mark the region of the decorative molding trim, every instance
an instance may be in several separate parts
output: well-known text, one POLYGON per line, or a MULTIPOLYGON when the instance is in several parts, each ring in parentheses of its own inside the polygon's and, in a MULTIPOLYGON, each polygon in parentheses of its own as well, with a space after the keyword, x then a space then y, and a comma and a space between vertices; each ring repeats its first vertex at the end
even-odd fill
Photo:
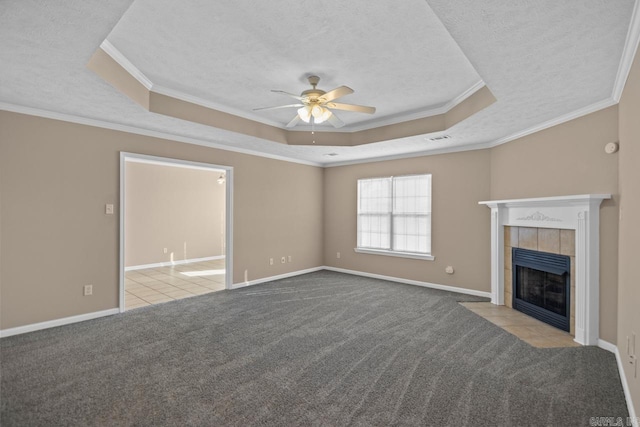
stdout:
POLYGON ((151 268, 171 266, 187 264, 191 263, 207 261, 214 260, 225 259, 225 255, 220 255, 208 257, 198 258, 182 260, 156 263, 150 264, 125 267, 124 271, 132 271, 151 268))
POLYGON ((282 274, 253 280, 249 281, 241 282, 231 285, 230 289, 237 289, 264 283, 282 279, 301 275, 323 270, 327 267, 316 267, 282 274))
POLYGON ((615 354, 617 364, 620 378, 629 414, 629 418, 633 427, 640 427, 640 419, 636 414, 631 393, 624 369, 624 364, 618 348, 612 344, 599 340, 599 347, 611 351, 615 354), (610 347, 606 348, 600 345, 600 341, 601 341, 610 347), (612 346, 613 350, 609 350, 612 346))
POLYGON ((487 298, 491 298, 491 294, 488 292, 474 290, 462 288, 419 281, 414 280, 382 275, 371 273, 352 270, 328 266, 325 266, 321 269, 337 272, 384 280, 405 284, 423 287, 452 292, 465 294, 487 298))
POLYGON ((209 166, 209 165, 205 163, 195 162, 188 162, 177 159, 175 162, 171 163, 164 161, 155 160, 153 157, 146 158, 141 155, 138 157, 128 157, 124 160, 128 163, 138 163, 171 167, 188 169, 197 170, 210 171, 225 172, 227 169, 222 168, 218 170, 209 166))
MULTIPOLYGON (((279 128, 287 129, 282 123, 273 121, 256 114, 248 113, 242 110, 230 107, 177 90, 154 83, 143 73, 121 52, 107 40, 105 39, 99 47, 121 66, 133 77, 149 90, 159 94, 233 115, 279 128)), ((347 125, 340 131, 347 133, 370 129, 433 116, 446 113, 486 85, 480 80, 453 99, 442 105, 434 108, 430 107, 413 111, 414 112, 396 114, 375 122, 370 120, 351 126, 347 125)), ((295 130, 307 132, 312 130, 312 126, 301 126, 295 130)), ((314 129, 314 130, 322 133, 322 129, 314 129)))
POLYGON ((560 219, 550 217, 544 214, 539 211, 537 211, 525 217, 516 218, 518 219, 516 220, 525 221, 541 221, 558 222, 562 222, 562 220, 560 219))
POLYGON ((423 150, 414 152, 375 157, 364 159, 340 161, 327 163, 323 163, 322 167, 327 168, 353 165, 357 164, 370 163, 411 158, 444 154, 479 150, 492 148, 491 144, 486 142, 477 144, 446 147, 430 150, 423 150))
POLYGON ((117 308, 67 317, 23 326, 0 330, 0 338, 46 329, 94 319, 102 317, 114 315, 121 311, 117 308))
POLYGON ((149 79, 114 46, 106 39, 101 43, 100 48, 107 54, 133 77, 147 89, 151 90, 153 86, 153 82, 149 79))
POLYGON ((640 42, 640 1, 636 0, 635 3, 624 47, 612 93, 612 98, 617 104, 620 100, 640 42))
POLYGON ((289 157, 261 152, 249 149, 240 148, 190 137, 159 131, 147 129, 73 115, 0 102, 0 110, 39 117, 83 125, 128 133, 186 143, 203 146, 210 148, 250 155, 293 163, 319 167, 324 167, 323 163, 302 160, 289 157))
POLYGON ((548 206, 577 206, 593 202, 601 203, 604 200, 611 199, 611 194, 584 194, 582 195, 556 196, 532 198, 483 201, 478 202, 478 204, 486 205, 491 208, 497 207, 501 205, 511 208, 517 207, 548 206))
POLYGON ((192 95, 176 90, 155 84, 151 90, 152 92, 208 108, 230 114, 260 123, 284 129, 287 129, 283 124, 260 116, 257 114, 251 114, 236 108, 225 106, 221 104, 192 95))
POLYGON ((503 144, 532 134, 561 124, 581 117, 601 110, 617 104, 617 102, 612 98, 608 98, 603 100, 550 120, 533 126, 524 130, 512 134, 494 141, 487 143, 489 149, 503 144))
POLYGON ((492 255, 491 264, 491 303, 498 305, 504 305, 504 228, 501 224, 501 217, 498 209, 491 209, 491 223, 490 227, 491 239, 491 254, 499 254, 497 257, 492 255))

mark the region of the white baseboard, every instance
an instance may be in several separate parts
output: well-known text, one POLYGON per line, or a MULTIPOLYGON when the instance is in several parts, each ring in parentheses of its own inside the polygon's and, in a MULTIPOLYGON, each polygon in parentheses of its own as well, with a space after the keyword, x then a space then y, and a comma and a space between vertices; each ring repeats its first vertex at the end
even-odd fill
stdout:
POLYGON ((224 259, 226 255, 218 255, 220 256, 215 256, 182 260, 157 263, 150 264, 125 267, 124 271, 131 271, 152 268, 172 266, 206 261, 224 259))
POLYGON ((0 338, 2 338, 34 331, 70 324, 93 319, 112 315, 120 313, 118 308, 106 310, 62 318, 23 326, 0 330, 0 338))
POLYGON ((615 354, 618 350, 617 351, 617 346, 604 340, 600 339, 598 339, 597 345, 598 347, 613 353, 615 354))
MULTIPOLYGON (((629 419, 631 422, 631 424, 627 424, 625 419, 625 425, 631 425, 634 427, 640 427, 640 420, 637 416, 635 410, 628 383, 625 375, 622 358, 619 351, 617 347, 612 344, 604 342, 613 348, 613 352, 615 355, 622 386, 624 393, 627 406, 629 413, 629 419)), ((599 340, 598 346, 607 349, 599 344, 603 340, 599 340)))
POLYGON ((326 268, 321 266, 303 270, 300 270, 292 272, 279 275, 262 278, 244 282, 240 282, 232 285, 230 289, 236 289, 259 284, 273 281, 296 276, 310 273, 322 270, 326 268))
POLYGON ((465 294, 482 297, 490 298, 491 296, 490 292, 479 291, 445 285, 436 284, 432 283, 419 281, 388 276, 358 271, 326 266, 325 265, 324 269, 337 272, 379 279, 412 285, 430 288, 447 291, 465 294))

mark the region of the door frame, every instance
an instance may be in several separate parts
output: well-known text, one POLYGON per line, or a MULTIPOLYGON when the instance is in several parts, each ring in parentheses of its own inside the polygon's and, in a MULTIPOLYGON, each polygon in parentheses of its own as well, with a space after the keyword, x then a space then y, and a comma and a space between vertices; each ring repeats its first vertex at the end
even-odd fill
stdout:
POLYGON ((119 218, 119 310, 122 314, 125 310, 125 220, 126 162, 131 161, 175 167, 181 167, 224 171, 225 177, 225 289, 231 289, 233 282, 232 272, 233 268, 233 167, 229 166, 176 159, 121 151, 120 156, 120 195, 119 218))

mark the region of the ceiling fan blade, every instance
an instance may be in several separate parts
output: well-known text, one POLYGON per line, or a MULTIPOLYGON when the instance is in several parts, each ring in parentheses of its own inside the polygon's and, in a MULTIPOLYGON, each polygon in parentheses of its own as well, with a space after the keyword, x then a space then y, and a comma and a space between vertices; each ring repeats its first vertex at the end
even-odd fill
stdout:
POLYGON ((276 93, 282 94, 301 101, 304 99, 301 96, 287 92, 279 90, 271 90, 271 92, 276 93))
POLYGON ((346 86, 340 86, 330 91, 319 97, 322 102, 328 102, 339 98, 354 92, 354 90, 346 86))
POLYGON ((329 108, 340 110, 351 111, 366 113, 371 114, 375 113, 376 109, 375 107, 348 104, 334 103, 326 103, 325 106, 329 108))
POLYGON ((301 104, 288 104, 290 105, 274 106, 270 107, 266 107, 256 108, 252 110, 254 111, 267 110, 280 109, 285 108, 302 107, 305 105, 301 104))
POLYGON ((345 123, 336 116, 335 114, 331 113, 327 120, 334 128, 339 128, 343 126, 344 126, 345 123))
POLYGON ((297 123, 301 120, 299 116, 297 115, 285 126, 288 128, 290 128, 296 126, 297 123))

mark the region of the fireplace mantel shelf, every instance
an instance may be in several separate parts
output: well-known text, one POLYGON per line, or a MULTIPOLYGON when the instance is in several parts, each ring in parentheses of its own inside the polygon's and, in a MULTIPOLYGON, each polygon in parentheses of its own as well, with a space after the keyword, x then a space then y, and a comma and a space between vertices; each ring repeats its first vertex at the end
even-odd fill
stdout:
POLYGON ((569 229, 575 230, 576 240, 576 312, 575 341, 584 345, 597 345, 599 337, 599 212, 601 201, 612 198, 610 194, 586 194, 537 198, 484 201, 478 203, 491 208, 491 297, 493 304, 504 305, 504 226, 569 229))
POLYGON ((599 202, 611 198, 611 194, 586 194, 582 195, 559 196, 535 198, 513 199, 485 201, 477 202, 480 204, 486 205, 489 207, 496 207, 502 205, 508 207, 523 207, 546 206, 561 206, 587 203, 595 201, 599 202))

